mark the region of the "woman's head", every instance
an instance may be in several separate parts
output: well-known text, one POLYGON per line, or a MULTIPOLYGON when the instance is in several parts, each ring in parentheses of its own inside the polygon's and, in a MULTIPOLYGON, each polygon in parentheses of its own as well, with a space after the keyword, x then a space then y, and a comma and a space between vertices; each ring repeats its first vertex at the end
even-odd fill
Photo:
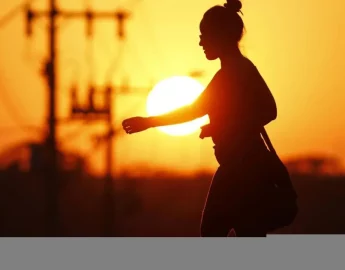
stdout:
POLYGON ((212 60, 219 58, 225 53, 230 50, 237 48, 243 34, 244 29, 244 25, 242 20, 238 13, 242 7, 240 0, 228 0, 224 6, 215 6, 206 11, 200 23, 200 32, 201 32, 199 45, 202 46, 206 55, 207 59, 212 60))

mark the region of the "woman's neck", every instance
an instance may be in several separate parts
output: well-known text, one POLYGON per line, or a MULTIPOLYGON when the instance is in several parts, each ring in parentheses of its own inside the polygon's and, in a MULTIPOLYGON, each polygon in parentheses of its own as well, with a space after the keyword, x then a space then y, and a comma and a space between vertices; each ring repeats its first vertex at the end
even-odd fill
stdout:
POLYGON ((243 56, 241 52, 238 47, 231 49, 226 51, 223 56, 220 57, 221 64, 221 68, 222 68, 226 67, 230 65, 230 66, 234 64, 234 62, 243 56))

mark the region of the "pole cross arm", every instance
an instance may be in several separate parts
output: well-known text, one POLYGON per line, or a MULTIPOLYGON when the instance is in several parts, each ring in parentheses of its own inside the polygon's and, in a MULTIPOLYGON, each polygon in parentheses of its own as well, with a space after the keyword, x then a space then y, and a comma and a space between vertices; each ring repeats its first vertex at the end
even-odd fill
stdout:
POLYGON ((37 10, 33 10, 28 3, 25 7, 26 23, 26 32, 27 36, 31 36, 33 31, 32 30, 32 24, 35 18, 50 17, 61 17, 67 19, 85 19, 87 23, 86 32, 88 37, 91 37, 93 33, 93 23, 94 19, 115 19, 118 23, 117 34, 122 40, 124 37, 124 20, 130 16, 130 13, 122 10, 110 11, 93 11, 89 9, 82 11, 71 11, 54 8, 49 11, 37 10))

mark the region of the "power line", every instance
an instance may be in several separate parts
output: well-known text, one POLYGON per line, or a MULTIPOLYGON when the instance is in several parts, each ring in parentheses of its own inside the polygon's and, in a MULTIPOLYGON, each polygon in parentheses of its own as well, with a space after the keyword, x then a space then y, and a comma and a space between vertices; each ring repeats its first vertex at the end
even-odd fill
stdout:
POLYGON ((25 124, 21 115, 19 114, 17 109, 13 103, 11 102, 6 93, 3 86, 2 85, 2 90, 0 91, 1 99, 0 99, 2 103, 9 115, 18 125, 19 126, 24 126, 25 124))
POLYGON ((2 84, 1 86, 0 97, 1 95, 0 101, 3 105, 11 119, 16 123, 18 128, 22 129, 22 131, 26 132, 31 131, 40 132, 44 131, 42 129, 38 127, 34 127, 34 125, 28 125, 26 121, 23 118, 17 107, 12 102, 10 98, 7 94, 4 86, 2 84))
POLYGON ((25 132, 31 131, 32 132, 43 133, 43 131, 40 127, 33 125, 26 125, 22 126, 0 126, 0 134, 3 134, 4 136, 8 136, 8 132, 18 131, 18 129, 25 132))
POLYGON ((139 65, 140 65, 141 69, 142 70, 147 73, 145 74, 147 75, 151 75, 147 70, 144 65, 142 59, 139 55, 137 48, 137 46, 132 47, 132 46, 129 45, 127 49, 131 51, 133 55, 135 55, 138 61, 135 62, 139 65))
POLYGON ((109 83, 112 81, 112 77, 117 71, 122 63, 123 60, 125 43, 121 41, 120 46, 120 47, 117 55, 113 57, 113 59, 108 68, 106 72, 105 79, 105 81, 109 83))
POLYGON ((25 6, 37 0, 27 0, 16 6, 12 8, 12 9, 2 16, 0 16, 0 28, 4 27, 7 23, 23 10, 24 7, 25 9, 25 6))
MULTIPOLYGON (((124 40, 120 40, 120 45, 118 51, 117 49, 117 54, 116 54, 112 57, 109 65, 105 73, 105 82, 110 83, 112 80, 112 78, 116 73, 119 69, 124 60, 124 56, 125 52, 124 51, 125 47, 128 47, 129 44, 127 39, 122 39, 124 40)), ((125 1, 125 4, 119 3, 116 8, 120 8, 122 6, 126 7, 126 8, 131 10, 133 12, 134 8, 141 2, 144 0, 133 0, 129 1, 125 1)), ((104 46, 104 44, 108 44, 108 42, 102 42, 101 45, 104 46)), ((107 51, 108 51, 108 47, 106 50, 101 50, 102 52, 107 51)), ((109 55, 106 56, 109 58, 109 55)))
MULTIPOLYGON (((25 132, 32 131, 38 132, 42 132, 42 129, 33 125, 27 125, 26 121, 23 118, 17 107, 12 103, 10 98, 9 97, 6 93, 5 87, 1 85, 2 91, 0 91, 1 99, 2 103, 11 119, 14 120, 20 129, 25 132)), ((4 27, 7 23, 23 10, 23 8, 27 6, 29 4, 35 1, 36 0, 28 0, 14 7, 9 11, 5 14, 0 17, 0 28, 4 27)))
POLYGON ((85 128, 90 128, 91 126, 86 124, 89 124, 89 122, 86 118, 77 128, 76 127, 73 131, 69 132, 58 138, 59 141, 66 141, 64 140, 70 141, 70 140, 75 138, 81 135, 83 135, 82 134, 81 130, 85 130, 85 128))
POLYGON ((91 84, 94 83, 95 77, 97 77, 95 74, 96 69, 95 67, 94 54, 93 41, 92 43, 90 39, 86 41, 88 42, 87 43, 85 51, 85 56, 88 67, 89 75, 88 73, 89 82, 87 83, 91 84))
POLYGON ((159 60, 160 64, 160 68, 164 70, 165 70, 166 66, 164 63, 166 62, 162 59, 165 59, 161 56, 163 55, 161 50, 157 46, 157 41, 155 33, 152 27, 152 24, 150 20, 150 15, 149 17, 146 13, 145 19, 146 25, 145 30, 151 34, 151 36, 150 40, 152 41, 153 47, 155 54, 158 54, 158 57, 157 56, 156 59, 158 58, 159 60), (152 31, 148 31, 148 29, 150 30, 152 31))

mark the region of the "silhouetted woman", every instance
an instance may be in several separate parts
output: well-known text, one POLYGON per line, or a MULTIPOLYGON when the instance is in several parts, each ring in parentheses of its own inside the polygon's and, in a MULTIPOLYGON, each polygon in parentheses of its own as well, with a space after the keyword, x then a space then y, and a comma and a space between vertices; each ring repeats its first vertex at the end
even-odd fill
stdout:
POLYGON ((252 62, 241 54, 239 45, 244 29, 244 24, 238 13, 243 5, 237 0, 230 0, 223 6, 214 6, 205 13, 200 24, 200 44, 208 60, 220 59, 221 67, 207 87, 194 103, 163 115, 148 117, 133 117, 123 121, 123 127, 128 134, 142 131, 152 127, 177 124, 193 120, 208 114, 210 119, 210 124, 202 127, 200 138, 211 137, 214 143, 215 155, 219 165, 211 184, 204 209, 201 225, 201 237, 226 237, 232 229, 235 230, 236 236, 263 237, 268 233, 264 221, 256 207, 260 200, 262 185, 258 176, 260 172, 261 158, 267 149, 260 135, 261 128, 276 118, 277 114, 275 101, 259 72, 252 62))

